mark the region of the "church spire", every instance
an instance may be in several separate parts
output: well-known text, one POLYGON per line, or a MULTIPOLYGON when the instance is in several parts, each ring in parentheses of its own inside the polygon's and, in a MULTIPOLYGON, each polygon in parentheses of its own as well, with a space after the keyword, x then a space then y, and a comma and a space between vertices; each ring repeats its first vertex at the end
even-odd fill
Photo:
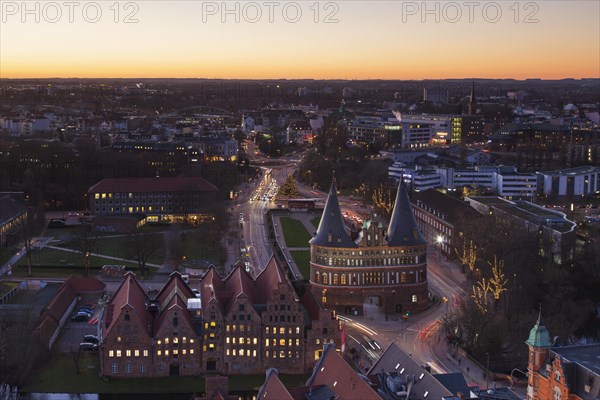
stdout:
POLYGON ((541 302, 540 304, 538 318, 535 325, 530 331, 526 344, 530 346, 540 348, 551 347, 550 335, 549 332, 545 326, 542 318, 541 307, 541 302))
POLYGON ((312 245, 331 247, 357 247, 356 243, 352 240, 345 228, 345 224, 341 212, 337 195, 336 181, 334 177, 316 235, 308 242, 312 245))
POLYGON ((427 244, 417 226, 411 206, 407 191, 407 185, 401 178, 399 185, 396 198, 387 233, 387 238, 388 246, 406 246, 427 244))
POLYGON ((470 115, 474 115, 476 112, 476 105, 475 86, 475 82, 473 78, 472 82, 471 91, 469 98, 469 101, 467 109, 467 114, 470 115))

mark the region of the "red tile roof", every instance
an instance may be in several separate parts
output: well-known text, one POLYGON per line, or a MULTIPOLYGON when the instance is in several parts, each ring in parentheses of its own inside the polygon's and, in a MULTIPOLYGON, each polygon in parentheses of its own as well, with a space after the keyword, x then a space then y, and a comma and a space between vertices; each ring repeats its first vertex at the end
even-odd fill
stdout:
POLYGON ((212 265, 203 277, 200 284, 200 289, 203 306, 207 304, 214 298, 220 304, 222 313, 227 314, 235 302, 240 297, 246 297, 251 304, 265 304, 272 299, 274 291, 281 282, 287 282, 285 276, 275 258, 273 256, 264 269, 255 280, 249 275, 242 264, 237 264, 227 277, 222 278, 212 265))
POLYGON ((276 369, 269 368, 266 373, 266 380, 259 390, 257 400, 295 400, 278 377, 276 369))
POLYGON ((376 391, 360 377, 357 373, 336 351, 334 346, 329 344, 325 346, 322 356, 316 366, 312 375, 307 382, 307 386, 326 385, 337 395, 336 399, 343 400, 382 400, 376 391))
POLYGON ((140 192, 194 192, 198 191, 207 192, 218 191, 217 187, 200 177, 159 177, 157 178, 114 178, 104 179, 90 188, 87 193, 100 193, 123 192, 133 193, 140 192))
POLYGON ((94 278, 78 277, 72 276, 65 282, 78 294, 100 293, 105 290, 106 284, 98 279, 94 278))
POLYGON ((151 318, 150 314, 146 309, 146 303, 149 298, 147 294, 137 281, 134 274, 131 272, 126 273, 123 281, 111 299, 104 312, 102 329, 106 332, 111 330, 122 308, 127 306, 131 307, 133 312, 139 320, 140 325, 146 327, 151 318))
POLYGON ((265 304, 273 297, 273 292, 281 282, 285 282, 286 280, 285 276, 282 271, 280 266, 274 256, 272 256, 268 263, 258 276, 256 279, 257 295, 256 301, 261 304, 265 304))

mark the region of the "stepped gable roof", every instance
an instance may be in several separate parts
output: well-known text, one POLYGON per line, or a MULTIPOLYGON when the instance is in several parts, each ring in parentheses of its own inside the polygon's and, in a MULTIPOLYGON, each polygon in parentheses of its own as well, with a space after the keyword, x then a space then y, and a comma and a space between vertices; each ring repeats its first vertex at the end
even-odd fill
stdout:
POLYGON ((265 382, 259 389, 257 397, 257 400, 295 400, 286 388, 278 377, 277 370, 273 368, 269 368, 266 372, 266 378, 265 382))
POLYGON ((131 308, 133 314, 135 314, 142 326, 146 326, 151 318, 150 314, 146 309, 146 303, 148 299, 148 295, 136 280, 135 275, 131 272, 127 272, 124 277, 123 281, 115 293, 105 309, 103 319, 104 323, 102 328, 107 332, 112 329, 119 314, 123 308, 131 308))
POLYGON ((407 191, 407 184, 402 180, 400 180, 398 190, 387 233, 387 238, 388 246, 409 246, 426 244, 426 241, 423 237, 417 226, 411 206, 407 191))
POLYGON ((131 193, 142 192, 189 192, 206 191, 211 192, 219 190, 213 184, 200 177, 157 177, 153 178, 110 178, 104 179, 91 187, 87 193, 97 193, 104 192, 108 193, 121 192, 127 192, 131 193))
POLYGON ((373 388, 360 377, 357 373, 336 351, 335 346, 331 344, 326 344, 323 353, 315 367, 313 373, 307 382, 307 386, 312 386, 327 385, 332 392, 340 399, 380 400, 381 398, 373 388))
POLYGON ((280 266, 274 255, 273 255, 263 270, 256 279, 256 302, 260 304, 265 304, 272 298, 274 289, 278 287, 281 282, 286 282, 285 276, 281 270, 280 266))
POLYGON ((312 245, 343 248, 354 248, 358 247, 346 230, 344 221, 339 204, 335 182, 335 179, 332 183, 319 225, 316 236, 308 242, 312 245))

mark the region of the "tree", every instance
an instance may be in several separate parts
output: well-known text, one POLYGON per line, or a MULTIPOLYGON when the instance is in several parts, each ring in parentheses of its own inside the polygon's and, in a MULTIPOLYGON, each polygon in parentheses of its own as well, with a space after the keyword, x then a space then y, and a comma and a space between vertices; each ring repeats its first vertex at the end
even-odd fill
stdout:
POLYGON ((455 251, 463 267, 467 266, 472 273, 474 271, 477 259, 477 247, 474 245, 472 240, 469 241, 469 245, 467 246, 466 238, 463 242, 463 246, 461 252, 455 247, 455 251))
POLYGON ((296 181, 293 175, 288 175, 284 184, 280 187, 278 191, 277 196, 292 198, 297 197, 299 194, 296 181))
POLYGON ((91 231, 88 225, 83 225, 79 232, 75 235, 71 241, 72 248, 82 254, 83 258, 84 273, 85 277, 90 275, 90 262, 91 254, 97 250, 97 237, 93 236, 91 231))
POLYGON ((136 228, 134 232, 128 235, 124 243, 124 250, 127 258, 135 260, 138 264, 142 276, 144 276, 148 260, 154 255, 160 254, 158 253, 162 251, 162 246, 161 246, 163 239, 160 235, 154 234, 143 234, 140 229, 136 228))
POLYGON ((373 191, 372 197, 373 205, 378 212, 386 218, 390 218, 395 203, 394 194, 390 188, 385 188, 381 185, 373 191))
POLYGON ((19 234, 19 244, 24 250, 28 268, 28 276, 32 276, 32 269, 31 254, 32 248, 36 241, 37 241, 35 237, 36 231, 36 220, 35 215, 30 208, 26 213, 23 218, 21 218, 18 224, 19 234))
POLYGON ((506 279, 503 272, 504 266, 504 261, 502 260, 498 261, 496 257, 494 257, 493 265, 491 262, 490 264, 492 268, 492 276, 489 280, 489 288, 494 297, 496 304, 500 301, 500 295, 507 290, 508 279, 506 279))

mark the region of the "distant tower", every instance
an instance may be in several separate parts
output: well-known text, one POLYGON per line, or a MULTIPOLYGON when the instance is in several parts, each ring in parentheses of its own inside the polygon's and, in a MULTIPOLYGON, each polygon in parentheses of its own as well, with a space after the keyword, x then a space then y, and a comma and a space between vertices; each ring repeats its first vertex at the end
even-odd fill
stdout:
POLYGON ((476 107, 477 107, 475 95, 475 83, 473 79, 471 90, 471 93, 469 97, 469 101, 467 107, 467 115, 471 116, 476 114, 476 107))
POLYGON ((543 322, 541 314, 541 306, 540 309, 537 322, 531 330, 526 343, 529 349, 528 360, 528 400, 538 400, 539 398, 538 388, 539 384, 538 379, 535 378, 536 374, 543 366, 548 356, 551 345, 549 332, 543 322))

